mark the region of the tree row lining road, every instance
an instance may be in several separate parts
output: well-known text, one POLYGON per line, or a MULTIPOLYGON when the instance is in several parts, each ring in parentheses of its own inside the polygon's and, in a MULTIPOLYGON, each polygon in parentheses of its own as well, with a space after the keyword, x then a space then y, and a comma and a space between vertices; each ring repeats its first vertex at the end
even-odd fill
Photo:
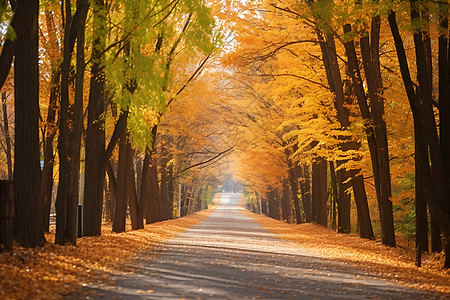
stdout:
POLYGON ((314 253, 277 238, 261 227, 252 219, 246 216, 239 204, 239 194, 222 194, 220 205, 208 218, 136 260, 137 263, 130 266, 137 271, 130 274, 113 276, 114 286, 90 286, 86 288, 99 293, 95 299, 274 299, 375 299, 425 299, 440 298, 439 295, 410 289, 343 263, 327 260, 314 253))

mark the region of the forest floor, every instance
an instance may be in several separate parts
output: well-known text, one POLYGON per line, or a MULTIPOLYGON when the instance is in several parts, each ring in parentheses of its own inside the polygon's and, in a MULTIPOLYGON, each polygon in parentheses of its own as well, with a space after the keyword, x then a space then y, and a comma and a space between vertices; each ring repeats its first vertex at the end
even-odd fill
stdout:
POLYGON ((67 294, 79 292, 87 285, 100 282, 108 281, 109 275, 124 271, 123 266, 136 256, 143 251, 148 251, 160 243, 170 239, 208 216, 213 210, 209 209, 179 219, 171 220, 145 225, 145 229, 132 231, 128 221, 126 233, 112 234, 112 223, 103 223, 101 236, 78 238, 76 246, 69 245, 63 246, 54 244, 54 225, 46 236, 47 243, 43 247, 31 249, 24 248, 14 244, 11 253, 0 253, 0 299, 4 300, 15 299, 63 299, 67 294))
MULTIPOLYGON (((162 250, 155 246, 159 244, 164 248, 173 238, 214 213, 214 208, 182 218, 146 225, 146 229, 117 234, 111 234, 111 224, 104 224, 101 237, 85 237, 78 240, 76 246, 60 246, 53 243, 54 233, 48 233, 45 247, 33 249, 26 249, 15 245, 12 252, 0 254, 0 299, 60 299, 70 295, 84 295, 88 288, 101 285, 115 286, 114 277, 127 276, 136 272, 136 257, 144 256, 148 259, 154 256, 160 256, 162 250)), ((437 292, 442 296, 450 298, 450 273, 441 269, 442 263, 442 255, 423 255, 423 268, 417 268, 414 263, 414 253, 400 248, 389 248, 376 241, 362 239, 353 234, 348 235, 338 234, 331 230, 313 224, 289 224, 242 210, 245 216, 256 221, 259 225, 288 243, 282 245, 283 250, 292 253, 313 253, 313 256, 363 271, 357 275, 364 282, 371 278, 392 281, 419 291, 437 292)), ((146 289, 136 289, 137 294, 144 294, 153 299, 158 299, 158 290, 150 287, 146 289)), ((227 265, 239 263, 239 259, 233 254, 231 258, 234 262, 224 261, 219 268, 216 256, 212 266, 223 270, 227 265)), ((256 287, 256 293, 269 293, 269 286, 261 284, 256 287)), ((328 287, 326 274, 320 274, 319 286, 328 287)), ((301 272, 316 272, 311 265, 301 272)), ((173 262, 178 268, 183 262, 179 259, 173 262)), ((189 268, 200 267, 189 260, 189 268)), ((249 267, 246 276, 255 271, 249 267)), ((285 290, 281 295, 289 296, 285 290)), ((269 252, 269 260, 274 258, 269 252)), ((229 253, 227 248, 222 254, 229 253)), ((247 257, 250 250, 245 250, 247 257)), ((245 284, 245 291, 250 287, 245 284)), ((243 239, 238 243, 245 244, 243 239)), ((243 233, 237 236, 243 238, 243 233)), ((278 265, 284 263, 279 260, 278 265)))
POLYGON ((380 241, 362 239, 356 234, 337 234, 334 230, 313 224, 289 224, 246 211, 246 214, 254 219, 264 228, 275 234, 278 238, 293 242, 296 246, 316 252, 322 257, 335 261, 342 262, 372 272, 406 286, 420 290, 437 291, 447 294, 450 300, 450 270, 442 269, 444 257, 442 253, 422 254, 422 265, 419 269, 415 264, 415 251, 398 247, 394 248, 382 245, 380 241))

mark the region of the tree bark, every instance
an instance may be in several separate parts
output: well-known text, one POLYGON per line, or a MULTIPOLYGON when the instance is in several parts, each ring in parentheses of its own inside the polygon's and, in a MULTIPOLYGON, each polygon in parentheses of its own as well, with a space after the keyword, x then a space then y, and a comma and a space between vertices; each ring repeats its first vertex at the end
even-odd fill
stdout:
POLYGON ((45 243, 42 210, 42 205, 39 201, 40 183, 40 157, 39 134, 39 83, 38 60, 38 22, 39 6, 37 1, 25 0, 17 2, 17 10, 25 9, 24 21, 26 30, 16 32, 17 37, 15 53, 15 148, 14 171, 14 190, 16 210, 15 223, 15 233, 19 242, 22 246, 31 247, 41 246, 45 243))
MULTIPOLYGON (((112 231, 116 233, 124 232, 126 223, 127 201, 127 188, 126 176, 127 140, 127 128, 126 124, 120 129, 119 152, 118 169, 116 183, 117 181, 117 196, 116 200, 112 231)), ((127 112, 123 112, 121 113, 127 114, 127 112)))
POLYGON ((337 181, 336 174, 334 166, 334 162, 330 161, 329 163, 330 173, 330 177, 332 189, 332 200, 331 219, 331 223, 332 229, 336 229, 336 204, 339 203, 339 199, 337 181))
POLYGON ((309 223, 312 222, 312 213, 311 190, 311 183, 309 167, 307 164, 303 164, 302 166, 298 166, 297 170, 301 178, 300 183, 300 189, 302 197, 302 205, 304 210, 305 216, 304 220, 309 223))
POLYGON ((326 207, 328 198, 327 191, 327 164, 324 159, 320 159, 313 163, 312 170, 312 195, 313 221, 320 225, 327 226, 327 211, 326 207))
MULTIPOLYGON (((296 224, 301 224, 303 221, 302 215, 301 213, 300 204, 298 196, 299 189, 298 188, 298 178, 295 169, 292 165, 292 163, 290 163, 289 168, 289 179, 292 193, 293 197, 294 207, 296 219, 296 224)), ((264 204, 261 208, 263 213, 265 213, 265 212, 264 204)))
POLYGON ((68 196, 66 224, 65 231, 65 241, 75 246, 77 237, 77 217, 79 197, 80 166, 81 139, 83 128, 83 102, 84 82, 85 60, 84 50, 85 46, 85 27, 87 14, 89 6, 89 1, 85 0, 77 0, 77 13, 78 15, 76 24, 72 24, 76 32, 77 38, 76 64, 75 89, 74 103, 72 109, 73 116, 71 149, 70 160, 70 172, 68 196))
POLYGON ((0 253, 6 251, 10 251, 12 246, 13 237, 13 233, 14 203, 14 187, 12 181, 6 181, 1 180, 0 183, 0 253))
POLYGON ((133 165, 134 150, 133 150, 130 142, 128 141, 127 145, 126 160, 126 180, 127 184, 126 184, 128 203, 130 212, 131 224, 133 230, 142 229, 144 228, 143 219, 139 215, 139 210, 140 212, 139 205, 136 190, 135 173, 133 165))
MULTIPOLYGON (((368 204, 367 197, 364 184, 364 179, 362 175, 353 175, 352 184, 355 198, 355 202, 357 209, 358 221, 359 225, 360 237, 370 239, 374 239, 374 235, 370 215, 368 204)), ((357 169, 354 173, 360 173, 357 169)))
MULTIPOLYGON (((93 28, 94 36, 92 44, 92 54, 93 62, 91 70, 90 89, 89 93, 88 118, 86 133, 85 148, 85 184, 83 200, 83 235, 88 236, 101 235, 102 210, 103 204, 103 192, 102 188, 105 180, 105 172, 106 164, 109 159, 109 154, 105 152, 105 139, 104 120, 103 116, 105 109, 105 88, 104 57, 103 52, 106 42, 106 16, 104 0, 96 0, 93 6, 93 28)), ((111 140, 108 148, 114 148, 115 141, 111 140)), ((124 126, 118 122, 117 126, 124 126)))
MULTIPOLYGON (((444 187, 443 179, 442 160, 437 143, 435 132, 436 128, 434 123, 434 117, 432 113, 432 106, 430 109, 429 95, 426 91, 427 79, 423 77, 425 72, 418 72, 419 76, 420 96, 426 97, 420 102, 413 85, 410 74, 403 42, 399 32, 394 11, 390 11, 388 17, 391 30, 394 40, 399 61, 402 77, 413 114, 415 125, 415 131, 423 137, 424 137, 428 145, 431 160, 427 157, 421 158, 425 161, 431 161, 431 181, 436 192, 436 197, 431 199, 427 199, 427 203, 430 208, 431 214, 435 219, 447 239, 450 237, 450 217, 448 211, 448 188, 444 187), (421 107, 418 103, 423 103, 426 109, 421 107), (422 90, 422 84, 424 84, 425 91, 422 90)), ((417 54, 419 60, 423 53, 420 49, 420 33, 415 33, 415 43, 418 45, 417 54)), ((416 11, 412 18, 414 23, 418 15, 416 11)), ((419 61, 418 71, 421 66, 419 61)))
POLYGON ((148 224, 160 221, 160 216, 159 195, 157 167, 156 163, 153 160, 149 169, 149 194, 146 211, 146 223, 148 224))
POLYGON ((282 219, 286 220, 288 222, 290 221, 290 217, 291 209, 290 199, 289 186, 288 179, 283 179, 283 185, 282 204, 282 219))
MULTIPOLYGON (((390 200, 390 174, 384 173, 389 171, 389 159, 387 155, 387 145, 380 141, 386 138, 381 129, 375 130, 373 126, 369 126, 369 122, 373 122, 362 83, 355 47, 353 41, 348 41, 344 43, 347 55, 349 71, 351 75, 354 90, 363 119, 368 123, 365 128, 371 156, 372 168, 374 175, 377 194, 377 199, 379 208, 382 233, 382 243, 388 246, 394 247, 396 245, 393 219, 392 204, 390 200)), ((351 32, 351 27, 347 23, 344 27, 344 32, 351 32)), ((375 100, 373 105, 379 105, 375 100)))

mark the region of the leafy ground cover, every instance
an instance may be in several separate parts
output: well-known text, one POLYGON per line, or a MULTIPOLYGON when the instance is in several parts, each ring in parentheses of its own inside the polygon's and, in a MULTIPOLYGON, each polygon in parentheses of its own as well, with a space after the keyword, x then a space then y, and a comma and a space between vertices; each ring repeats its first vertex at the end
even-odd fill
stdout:
MULTIPOLYGON (((76 246, 62 246, 54 244, 54 227, 46 236, 47 242, 42 248, 28 249, 15 245, 10 253, 0 253, 0 299, 61 299, 65 295, 80 291, 84 285, 94 282, 108 281, 108 275, 124 271, 123 266, 142 251, 147 251, 158 244, 171 238, 207 217, 211 213, 212 209, 200 212, 182 218, 145 225, 145 229, 116 234, 111 233, 111 224, 107 223, 102 226, 102 236, 79 238, 76 246)), ((129 223, 127 230, 132 227, 129 223)))
POLYGON ((334 231, 319 225, 309 224, 290 224, 252 213, 247 211, 246 213, 253 218, 262 226, 282 239, 293 242, 293 246, 305 248, 312 250, 326 258, 341 261, 362 269, 379 274, 380 277, 385 277, 416 289, 436 291, 450 294, 450 271, 441 269, 443 254, 424 254, 422 258, 422 267, 418 268, 415 264, 415 253, 399 247, 393 248, 382 245, 379 241, 364 239, 355 234, 338 234, 334 231))

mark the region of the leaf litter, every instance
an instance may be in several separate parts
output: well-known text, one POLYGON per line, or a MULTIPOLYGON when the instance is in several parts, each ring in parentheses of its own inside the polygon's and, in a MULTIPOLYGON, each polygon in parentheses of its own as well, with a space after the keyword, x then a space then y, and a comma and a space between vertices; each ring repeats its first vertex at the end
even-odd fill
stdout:
MULTIPOLYGON (((62 299, 66 295, 73 293, 81 293, 84 286, 92 284, 107 283, 109 275, 129 271, 126 266, 135 257, 142 253, 147 253, 159 243, 166 241, 195 224, 206 218, 213 210, 209 209, 182 218, 145 225, 145 229, 124 232, 118 234, 112 233, 112 222, 103 223, 101 236, 78 238, 76 246, 70 245, 63 246, 54 244, 54 236, 55 230, 54 225, 46 236, 47 243, 43 247, 33 248, 26 248, 15 245, 10 253, 0 253, 0 299, 6 300, 13 299, 62 299)), ((128 219, 127 230, 131 230, 131 225, 128 219)), ((150 294, 153 290, 141 291, 150 294)))
POLYGON ((434 291, 450 295, 450 270, 441 269, 444 257, 442 253, 422 254, 422 267, 415 266, 415 255, 413 251, 398 247, 387 247, 379 241, 360 238, 357 234, 339 234, 328 228, 310 223, 298 224, 291 224, 246 211, 247 215, 259 223, 262 227, 275 234, 278 238, 292 242, 292 247, 300 247, 314 252, 325 258, 346 263, 368 272, 374 273, 404 285, 420 290, 434 291))

